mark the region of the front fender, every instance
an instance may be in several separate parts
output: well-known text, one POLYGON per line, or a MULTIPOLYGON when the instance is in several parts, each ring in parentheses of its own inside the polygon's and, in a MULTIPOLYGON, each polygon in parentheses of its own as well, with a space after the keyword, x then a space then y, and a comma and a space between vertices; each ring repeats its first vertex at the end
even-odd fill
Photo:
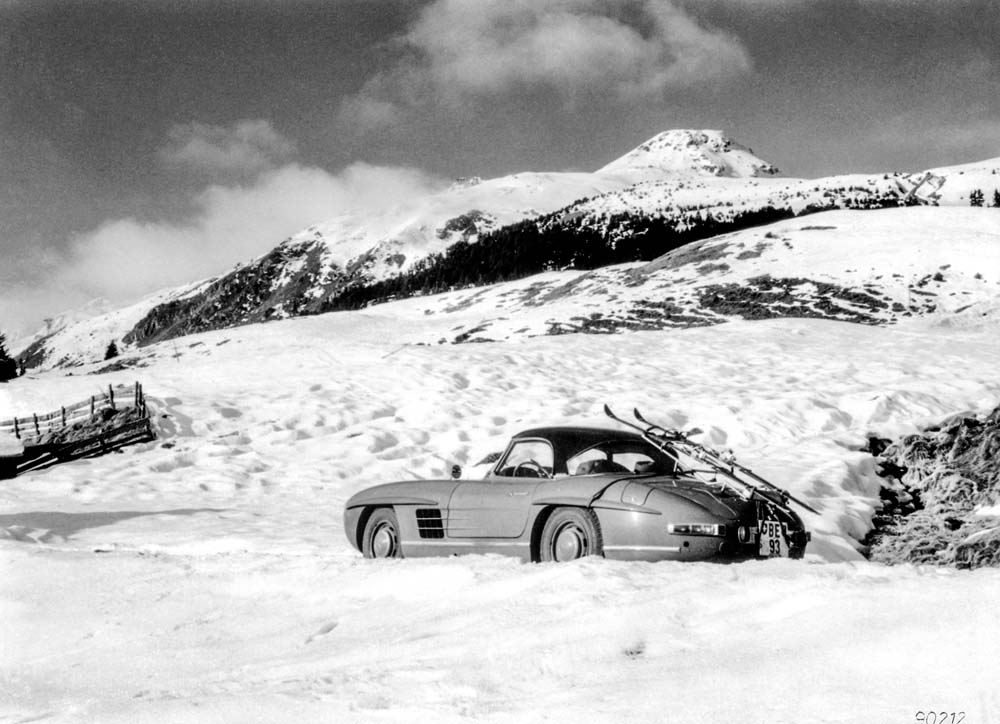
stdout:
POLYGON ((380 507, 415 506, 444 509, 453 491, 461 481, 449 480, 424 480, 404 481, 377 485, 360 491, 352 496, 345 504, 343 515, 344 521, 344 532, 351 545, 360 550, 364 524, 367 519, 367 511, 380 507))
POLYGON ((368 506, 422 505, 434 507, 439 505, 438 501, 433 499, 413 496, 404 496, 396 494, 386 493, 379 495, 372 495, 359 498, 357 496, 353 497, 345 504, 345 508, 350 509, 368 506))
POLYGON ((422 505, 433 507, 445 507, 453 491, 461 481, 449 479, 447 480, 419 480, 388 483, 367 488, 353 495, 345 504, 347 509, 365 506, 422 505))

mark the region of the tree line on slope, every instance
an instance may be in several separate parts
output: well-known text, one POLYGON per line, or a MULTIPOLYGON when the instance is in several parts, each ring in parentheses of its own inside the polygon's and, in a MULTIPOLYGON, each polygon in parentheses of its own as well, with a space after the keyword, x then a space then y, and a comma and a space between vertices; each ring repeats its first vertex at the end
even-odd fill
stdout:
POLYGON ((475 242, 459 241, 442 253, 431 255, 417 262, 408 272, 383 280, 350 285, 323 303, 321 312, 354 309, 394 299, 515 280, 546 271, 571 269, 587 270, 618 263, 649 261, 691 242, 803 215, 838 208, 877 208, 900 205, 898 196, 839 200, 808 206, 797 212, 789 207, 770 206, 718 216, 706 210, 678 218, 633 212, 615 214, 604 218, 601 228, 579 217, 566 221, 561 218, 562 212, 509 225, 483 235, 475 242))
POLYGON ((16 378, 19 374, 19 367, 17 361, 10 356, 6 346, 6 336, 0 331, 0 382, 4 382, 16 378))
MULTIPOLYGON (((984 192, 980 189, 975 189, 971 191, 969 196, 970 206, 977 207, 981 207, 985 206, 985 197, 984 192)), ((992 206, 995 208, 1000 208, 1000 189, 994 189, 992 200, 992 206)))

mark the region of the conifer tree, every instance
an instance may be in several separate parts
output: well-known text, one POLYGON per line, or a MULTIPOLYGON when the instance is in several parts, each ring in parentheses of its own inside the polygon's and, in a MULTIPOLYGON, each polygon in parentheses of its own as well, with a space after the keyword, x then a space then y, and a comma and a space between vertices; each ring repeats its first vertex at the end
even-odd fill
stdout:
POLYGON ((993 207, 1000 208, 1000 190, 996 189, 995 188, 993 196, 993 207))
POLYGON ((119 356, 119 351, 116 344, 113 339, 109 344, 107 348, 105 353, 104 360, 109 360, 119 356))
POLYGON ((4 334, 0 331, 0 381, 6 381, 14 378, 18 376, 18 366, 15 360, 11 358, 6 348, 6 339, 4 334))
POLYGON ((981 189, 975 189, 969 194, 970 205, 976 207, 982 207, 984 204, 984 195, 981 189))

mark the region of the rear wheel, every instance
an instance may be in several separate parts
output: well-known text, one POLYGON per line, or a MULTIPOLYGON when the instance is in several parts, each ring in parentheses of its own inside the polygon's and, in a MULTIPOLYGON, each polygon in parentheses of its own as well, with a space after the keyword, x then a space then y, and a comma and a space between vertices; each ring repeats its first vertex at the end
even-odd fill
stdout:
POLYGON ((579 508, 558 508, 546 521, 541 537, 540 560, 545 561, 569 561, 587 556, 603 554, 603 542, 598 520, 592 510, 579 508))
POLYGON ((362 551, 365 558, 403 558, 399 540, 399 527, 398 520, 393 510, 388 508, 379 508, 372 513, 366 524, 362 541, 362 551))

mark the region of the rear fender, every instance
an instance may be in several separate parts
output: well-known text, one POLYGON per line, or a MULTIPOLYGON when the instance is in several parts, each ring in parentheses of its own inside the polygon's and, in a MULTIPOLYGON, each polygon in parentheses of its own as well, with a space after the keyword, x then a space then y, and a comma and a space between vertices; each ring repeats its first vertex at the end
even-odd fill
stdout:
POLYGON ((658 516, 663 514, 659 511, 648 507, 625 503, 613 500, 602 499, 594 500, 588 497, 575 496, 546 497, 533 501, 533 506, 540 508, 535 516, 531 528, 530 541, 531 561, 538 562, 540 558, 541 535, 547 520, 554 511, 562 507, 573 507, 594 509, 598 516, 598 521, 603 530, 605 526, 600 511, 631 512, 658 516))
POLYGON ((564 496, 566 497, 545 498, 534 501, 532 505, 550 507, 575 507, 639 512, 652 515, 662 515, 661 511, 649 507, 607 499, 600 499, 594 500, 590 498, 564 496))

